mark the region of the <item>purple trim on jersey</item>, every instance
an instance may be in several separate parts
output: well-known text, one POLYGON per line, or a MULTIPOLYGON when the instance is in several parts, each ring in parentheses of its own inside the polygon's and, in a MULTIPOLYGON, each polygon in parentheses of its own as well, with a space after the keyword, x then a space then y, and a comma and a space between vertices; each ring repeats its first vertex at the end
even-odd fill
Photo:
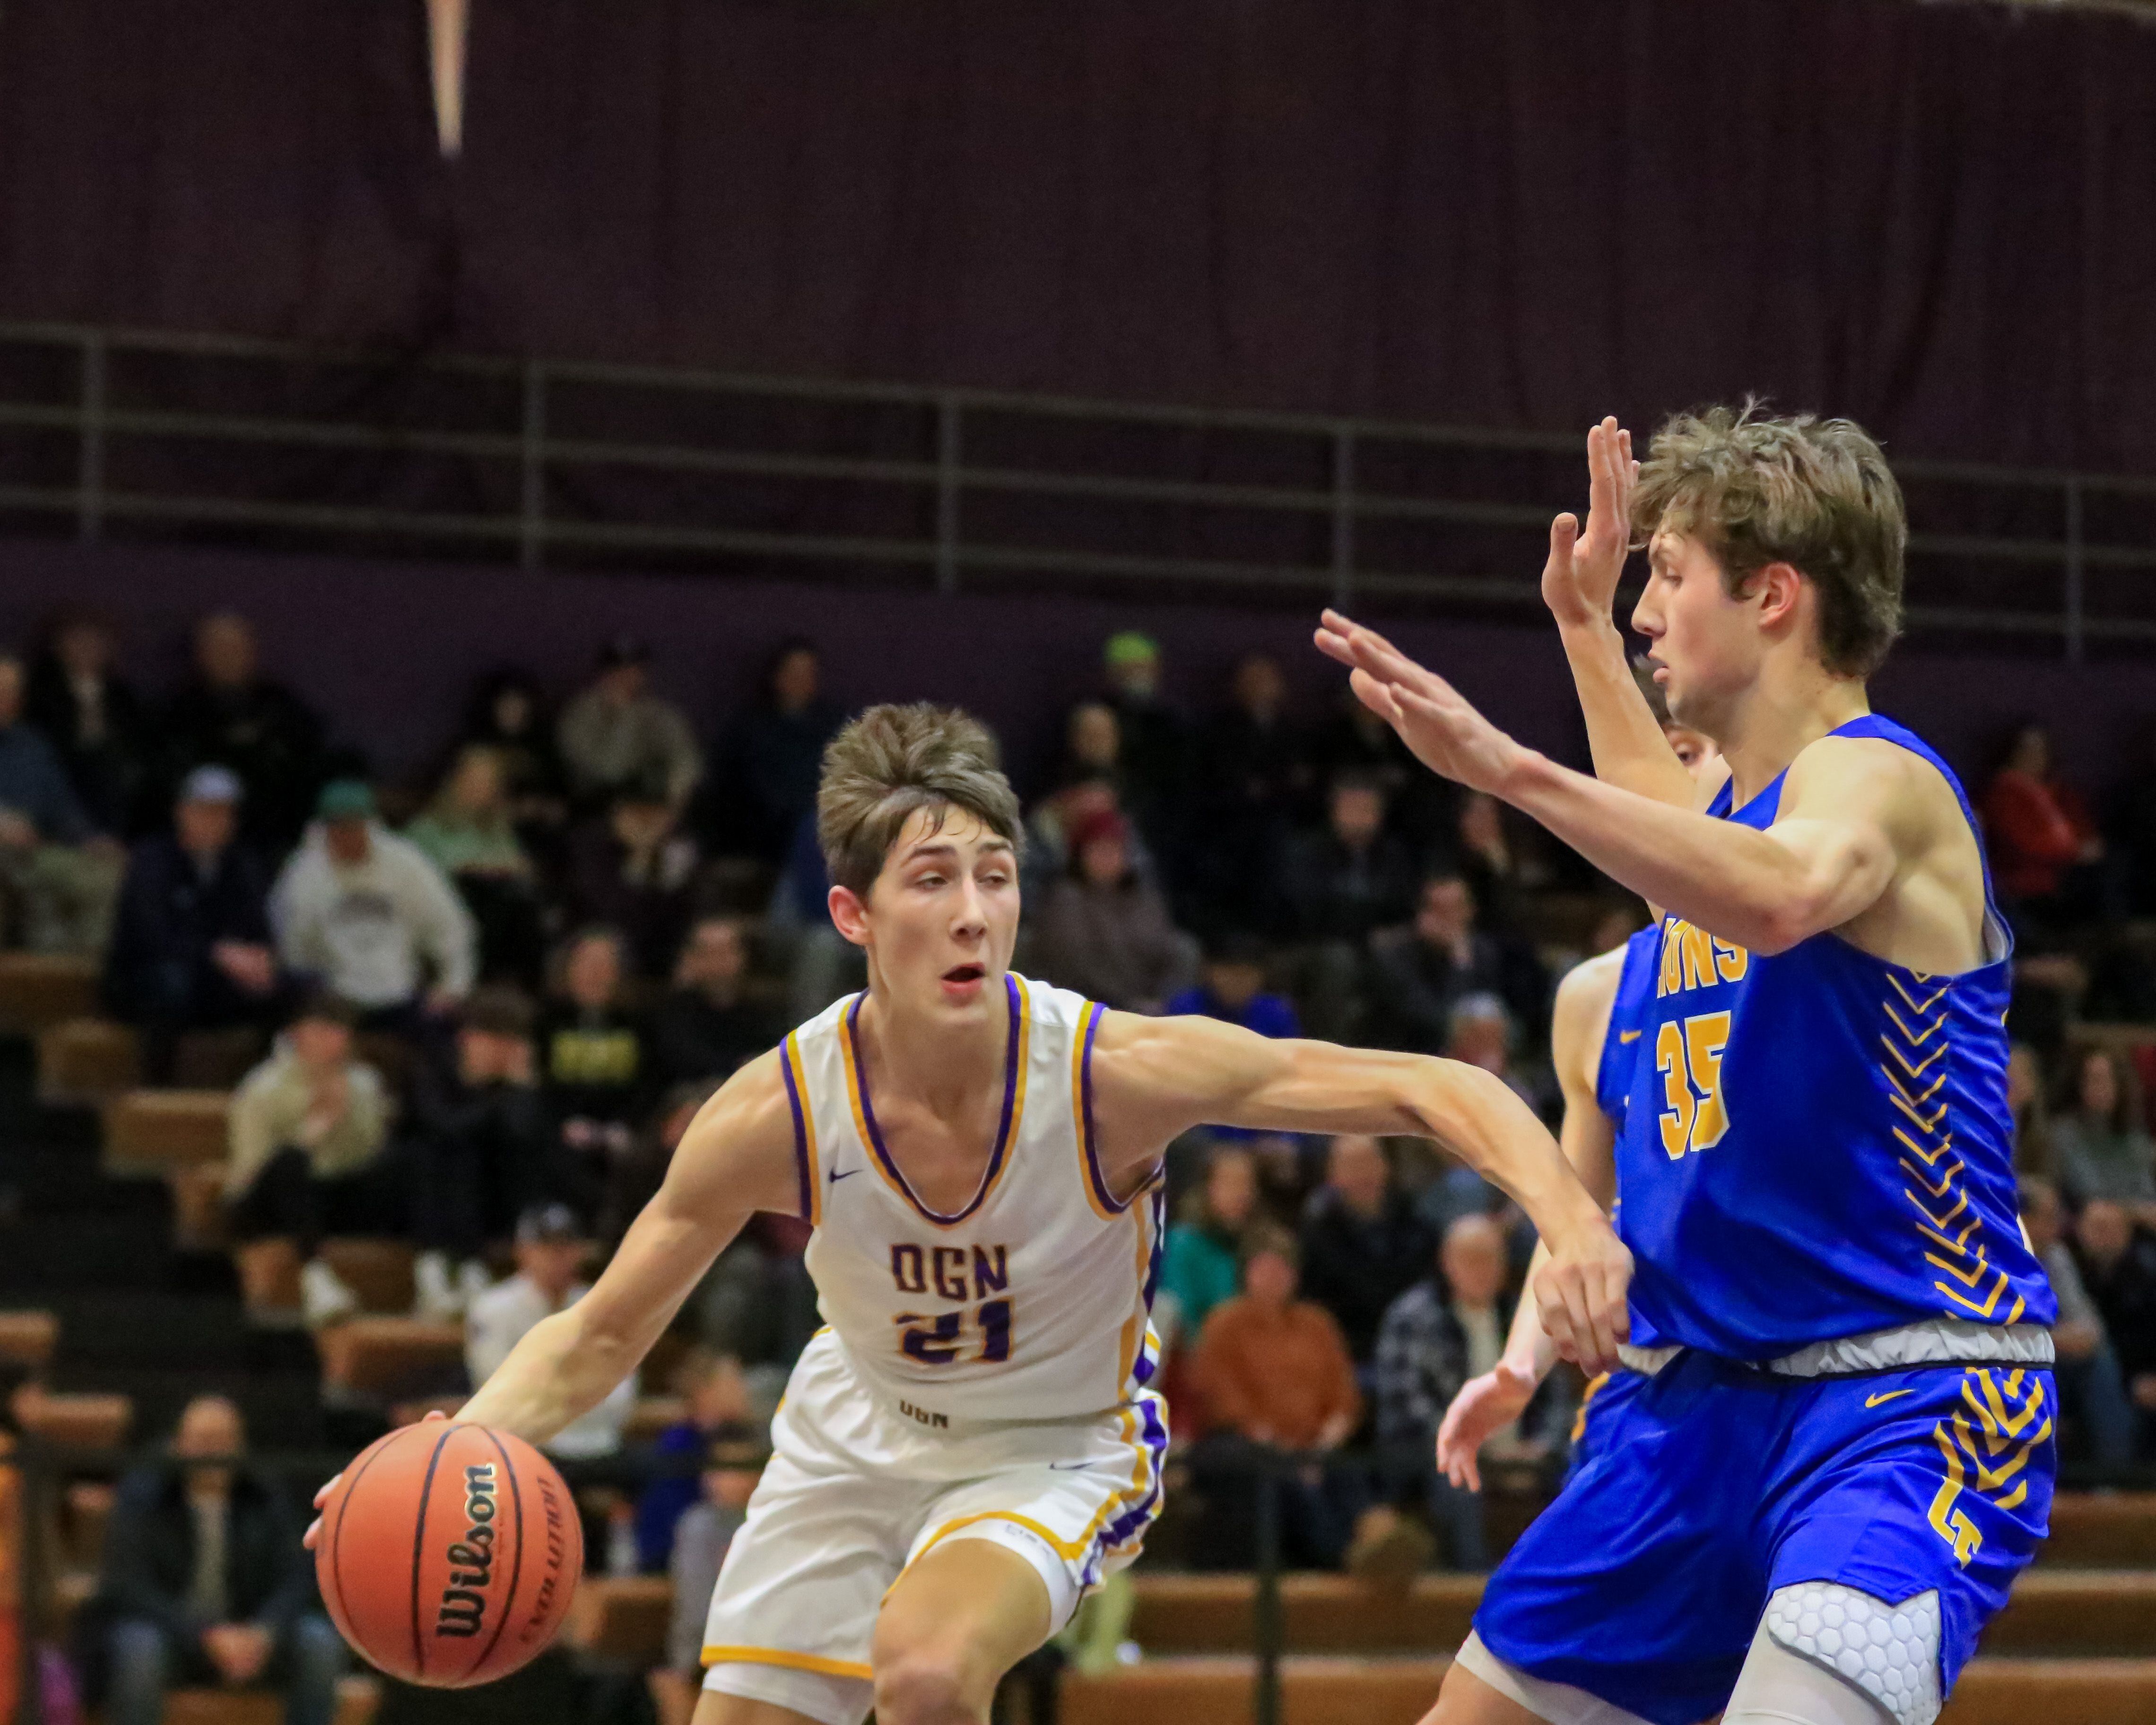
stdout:
POLYGON ((781 1067, 793 1121, 801 1219, 810 1220, 814 1214, 814 1176, 808 1150, 807 1125, 802 1101, 793 1072, 794 1039, 790 1035, 781 1044, 781 1067))
POLYGON ((1158 1510, 1162 1483, 1162 1463, 1168 1442, 1168 1432, 1160 1417, 1158 1398, 1148 1397, 1138 1404, 1142 1429, 1142 1444, 1152 1455, 1152 1483, 1146 1495, 1137 1505, 1106 1525, 1097 1537, 1087 1565, 1088 1574, 1094 1572, 1101 1557, 1141 1530, 1158 1510))
POLYGON ((1106 1009, 1100 1004, 1088 1003, 1083 1027, 1080 1073, 1080 1101, 1081 1127, 1089 1180, 1099 1204, 1112 1214, 1122 1214, 1138 1194, 1117 1202, 1102 1173, 1098 1159, 1093 1108, 1093 1090, 1091 1065, 1098 1029, 1106 1009))
POLYGON ((863 1121, 867 1127, 871 1150, 904 1197, 923 1217, 941 1226, 952 1226, 973 1215, 993 1189, 1009 1147, 1016 1101, 1021 1001, 1018 982, 1006 973, 1006 986, 1009 1014, 1003 1099, 996 1142, 977 1194, 958 1213, 945 1214, 929 1209, 912 1190, 884 1142, 872 1105, 865 1062, 862 1056, 858 1035, 858 1017, 865 993, 856 996, 845 1017, 846 1033, 850 1043, 863 1121))

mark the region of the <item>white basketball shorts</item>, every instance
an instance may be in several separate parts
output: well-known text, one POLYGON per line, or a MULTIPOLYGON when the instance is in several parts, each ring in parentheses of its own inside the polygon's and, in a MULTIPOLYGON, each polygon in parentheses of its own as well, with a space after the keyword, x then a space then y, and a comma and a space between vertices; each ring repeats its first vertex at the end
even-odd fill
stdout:
POLYGON ((773 1454, 728 1551, 711 1606, 703 1655, 707 1688, 780 1705, 828 1725, 860 1725, 872 1704, 871 1642, 880 1604, 907 1568, 932 1548, 956 1538, 991 1539, 1026 1558, 1047 1585, 1053 1625, 1065 1624, 1086 1591, 1134 1559, 1161 1501, 1161 1466, 1168 1440, 1165 1403, 1149 1390, 1123 1408, 1078 1420, 978 1421, 903 1398, 864 1378, 835 1333, 825 1330, 803 1353, 773 1426, 773 1454))

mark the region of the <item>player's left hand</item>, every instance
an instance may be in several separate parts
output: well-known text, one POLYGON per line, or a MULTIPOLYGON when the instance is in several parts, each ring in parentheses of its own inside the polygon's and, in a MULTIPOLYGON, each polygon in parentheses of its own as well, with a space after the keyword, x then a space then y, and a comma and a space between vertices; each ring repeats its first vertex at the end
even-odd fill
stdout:
POLYGON ((1550 1259, 1536 1274, 1534 1288, 1543 1325, 1561 1358, 1574 1362, 1591 1376, 1618 1365, 1618 1345, 1630 1337, 1626 1297, 1633 1268, 1632 1255, 1598 1212, 1590 1225, 1583 1225, 1562 1240, 1546 1235, 1550 1259))
POLYGON ((1314 638, 1320 650, 1351 669, 1351 687, 1363 704, 1387 720, 1420 761, 1442 776, 1476 789, 1500 793, 1530 752, 1492 724, 1445 680, 1404 655, 1381 635, 1328 608, 1314 638))

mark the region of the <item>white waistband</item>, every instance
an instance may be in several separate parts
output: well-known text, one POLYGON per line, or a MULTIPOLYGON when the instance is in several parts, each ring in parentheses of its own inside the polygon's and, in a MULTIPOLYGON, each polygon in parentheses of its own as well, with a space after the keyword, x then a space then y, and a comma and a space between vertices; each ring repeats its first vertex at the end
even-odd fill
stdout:
MULTIPOLYGON (((1940 1319, 1821 1342, 1761 1363, 1759 1368, 1773 1375, 1802 1378, 1855 1374, 1928 1365, 2001 1363, 2019 1366, 2049 1367, 2056 1356, 2051 1331, 2039 1325, 1995 1326, 1951 1318, 1940 1319)), ((1619 1350, 1623 1368, 1650 1377, 1686 1350, 1676 1346, 1647 1348, 1625 1344, 1619 1350)))

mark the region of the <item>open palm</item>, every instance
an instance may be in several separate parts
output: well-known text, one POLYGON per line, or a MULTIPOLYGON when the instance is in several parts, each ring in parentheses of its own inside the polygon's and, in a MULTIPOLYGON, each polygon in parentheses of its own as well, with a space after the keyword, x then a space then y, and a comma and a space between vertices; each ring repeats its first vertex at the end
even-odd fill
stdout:
POLYGON ((1527 752, 1492 724, 1445 680, 1409 658, 1383 636, 1328 608, 1315 638, 1319 649, 1351 670, 1351 687, 1362 703, 1387 720, 1414 754, 1434 772, 1474 789, 1499 792, 1527 752))
POLYGON ((1630 507, 1638 474, 1630 433, 1608 417, 1589 433, 1589 509, 1584 533, 1571 513, 1558 514, 1552 522, 1549 554, 1540 584, 1544 601, 1561 624, 1596 622, 1611 615, 1616 588, 1630 550, 1630 507))

